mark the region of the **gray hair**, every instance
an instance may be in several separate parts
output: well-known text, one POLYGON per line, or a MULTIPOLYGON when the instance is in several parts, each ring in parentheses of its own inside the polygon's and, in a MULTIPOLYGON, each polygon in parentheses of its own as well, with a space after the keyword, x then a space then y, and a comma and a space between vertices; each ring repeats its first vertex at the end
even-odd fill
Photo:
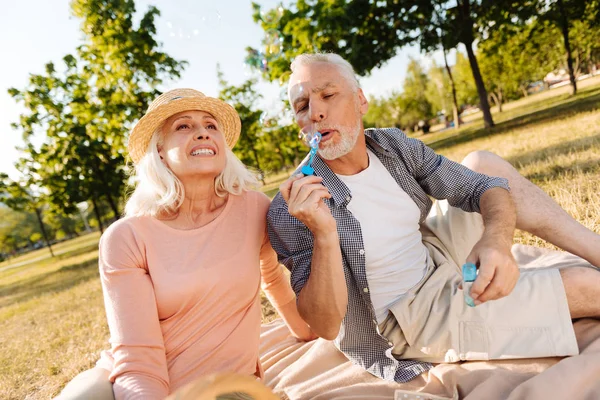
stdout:
MULTIPOLYGON (((360 87, 356 74, 352 66, 349 62, 339 55, 334 53, 305 53, 296 57, 291 64, 290 67, 292 74, 298 67, 310 65, 316 63, 328 63, 337 66, 342 75, 352 87, 354 91, 358 91, 360 87)), ((288 96, 289 94, 289 85, 288 87, 288 96)))
MULTIPOLYGON (((144 155, 135 166, 134 178, 137 182, 136 188, 126 204, 125 209, 125 216, 151 216, 155 217, 162 212, 175 213, 179 210, 184 198, 184 186, 177 177, 162 161, 158 152, 158 147, 162 145, 164 138, 160 126, 154 133, 144 155)), ((249 170, 235 155, 227 146, 225 150, 226 164, 224 169, 215 179, 215 193, 222 198, 228 193, 236 195, 259 186, 255 173, 249 170)))

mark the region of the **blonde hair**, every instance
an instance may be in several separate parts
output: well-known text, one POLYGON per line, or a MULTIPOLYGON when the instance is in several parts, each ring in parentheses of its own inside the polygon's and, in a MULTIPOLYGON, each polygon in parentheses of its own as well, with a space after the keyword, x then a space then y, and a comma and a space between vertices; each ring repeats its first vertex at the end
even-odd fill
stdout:
MULTIPOLYGON (((292 75, 298 67, 311 65, 319 62, 331 64, 337 66, 342 75, 347 81, 355 92, 360 88, 360 85, 355 72, 352 66, 349 62, 339 55, 334 53, 305 53, 296 57, 291 64, 290 67, 292 75)), ((289 93, 290 86, 288 86, 288 97, 289 93)), ((291 84, 291 79, 288 84, 291 84)))
MULTIPOLYGON (((162 145, 164 138, 161 125, 154 133, 144 155, 135 166, 134 179, 138 182, 125 207, 125 216, 156 216, 162 213, 177 213, 184 199, 185 194, 183 185, 177 177, 162 161, 157 149, 162 145)), ((228 147, 225 148, 226 162, 225 168, 215 179, 215 193, 222 198, 228 194, 240 195, 242 192, 258 187, 258 181, 255 173, 247 168, 228 147)))

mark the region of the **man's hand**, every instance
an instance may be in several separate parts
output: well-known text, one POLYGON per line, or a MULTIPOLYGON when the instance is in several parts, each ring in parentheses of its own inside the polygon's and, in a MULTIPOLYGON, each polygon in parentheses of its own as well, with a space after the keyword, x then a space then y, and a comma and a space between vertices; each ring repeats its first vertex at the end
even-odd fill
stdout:
POLYGON ((331 195, 326 187, 321 184, 323 178, 315 176, 309 176, 295 175, 280 185, 280 191, 284 199, 287 203, 289 213, 303 223, 314 233, 336 231, 336 223, 328 207, 322 200, 324 198, 331 198, 331 195))
POLYGON ((519 278, 520 273, 518 267, 510 250, 510 243, 507 244, 502 238, 495 235, 491 236, 484 233, 483 237, 474 247, 467 259, 467 261, 479 266, 479 271, 478 276, 472 286, 470 294, 476 306, 490 300, 495 300, 506 296, 510 294, 514 288, 519 278))

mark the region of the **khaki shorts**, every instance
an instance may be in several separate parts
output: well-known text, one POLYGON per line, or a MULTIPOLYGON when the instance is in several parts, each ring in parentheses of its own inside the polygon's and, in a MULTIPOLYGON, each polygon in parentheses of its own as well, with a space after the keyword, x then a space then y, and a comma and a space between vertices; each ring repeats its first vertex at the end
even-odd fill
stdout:
POLYGON ((487 302, 473 308, 465 304, 463 292, 458 287, 461 282, 461 267, 483 231, 483 222, 480 214, 466 212, 448 205, 447 201, 437 201, 422 229, 423 241, 429 251, 428 268, 423 279, 391 307, 389 315, 379 327, 380 333, 395 345, 391 353, 398 359, 414 359, 436 363, 476 360, 506 359, 574 355, 579 353, 559 268, 569 266, 590 266, 584 260, 566 253, 554 252, 553 264, 539 265, 534 262, 521 266, 520 278, 513 292, 508 296, 498 300, 487 302))

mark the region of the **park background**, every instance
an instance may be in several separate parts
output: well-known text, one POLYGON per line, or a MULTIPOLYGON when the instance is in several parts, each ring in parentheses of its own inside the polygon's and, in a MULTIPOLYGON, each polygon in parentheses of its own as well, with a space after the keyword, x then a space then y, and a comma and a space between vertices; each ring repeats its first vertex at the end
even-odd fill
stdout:
MULTIPOLYGON (((75 374, 94 365, 100 351, 109 345, 97 267, 97 246, 100 233, 121 216, 131 186, 130 165, 125 152, 128 132, 159 92, 177 87, 192 87, 233 104, 242 118, 243 133, 235 150, 240 159, 261 173, 263 189, 270 197, 306 152, 285 97, 289 63, 297 54, 308 51, 334 51, 351 61, 371 104, 364 123, 369 127, 397 126, 457 162, 472 150, 490 150, 506 158, 526 177, 539 185, 573 216, 594 231, 600 232, 600 1, 562 0, 491 1, 467 0, 350 1, 332 0, 263 1, 256 4, 246 0, 198 1, 67 0, 10 2, 2 0, 0 18, 2 62, 0 66, 0 303, 0 399, 51 399, 75 374)), ((537 238, 519 232, 518 242, 549 247, 537 238)), ((277 318, 270 305, 263 300, 263 321, 277 318)))

